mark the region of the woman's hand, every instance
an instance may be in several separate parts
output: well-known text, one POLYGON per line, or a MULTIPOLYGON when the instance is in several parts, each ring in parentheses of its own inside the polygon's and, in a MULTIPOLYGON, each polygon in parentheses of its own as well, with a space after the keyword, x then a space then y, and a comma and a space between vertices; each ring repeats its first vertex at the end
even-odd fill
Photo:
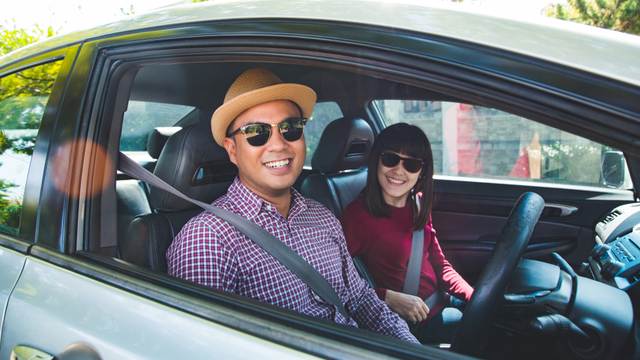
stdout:
POLYGON ((385 300, 386 304, 395 312, 399 314, 404 320, 410 323, 415 324, 425 320, 429 312, 429 308, 422 299, 416 296, 406 294, 390 290, 386 290, 385 300))

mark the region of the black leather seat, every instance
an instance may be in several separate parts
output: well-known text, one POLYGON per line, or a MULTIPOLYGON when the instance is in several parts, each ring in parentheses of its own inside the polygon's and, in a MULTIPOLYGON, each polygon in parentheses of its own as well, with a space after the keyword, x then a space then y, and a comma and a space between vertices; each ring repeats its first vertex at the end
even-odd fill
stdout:
MULTIPOLYGON (((149 201, 149 189, 147 185, 140 181, 133 179, 118 179, 116 183, 117 221, 117 233, 118 239, 123 239, 126 235, 128 227, 132 220, 137 216, 145 215, 151 213, 151 209, 149 201)), ((149 171, 153 171, 156 161, 169 137, 178 131, 180 127, 160 127, 155 129, 148 135, 147 148, 147 153, 154 160, 140 164, 149 171)))
MULTIPOLYGON (((154 170, 154 174, 185 194, 195 199, 210 203, 218 197, 224 194, 237 172, 236 168, 229 160, 226 151, 214 143, 208 122, 186 127, 171 136, 163 148, 154 170)), ((119 243, 120 255, 123 260, 160 272, 166 272, 165 252, 172 240, 186 222, 202 210, 188 202, 163 191, 152 187, 150 191, 150 201, 153 213, 136 217, 130 224, 126 235, 119 243)))
POLYGON ((312 160, 312 169, 319 172, 309 175, 303 182, 301 188, 302 194, 320 202, 332 211, 338 218, 346 206, 356 198, 366 185, 367 173, 366 164, 374 139, 374 134, 369 124, 363 119, 341 118, 330 123, 324 130, 312 160))
POLYGON ((181 130, 181 127, 177 127, 156 127, 149 135, 147 141, 146 148, 149 155, 152 159, 157 160, 148 163, 143 166, 150 171, 154 171, 155 165, 165 145, 169 138, 180 130, 181 130))

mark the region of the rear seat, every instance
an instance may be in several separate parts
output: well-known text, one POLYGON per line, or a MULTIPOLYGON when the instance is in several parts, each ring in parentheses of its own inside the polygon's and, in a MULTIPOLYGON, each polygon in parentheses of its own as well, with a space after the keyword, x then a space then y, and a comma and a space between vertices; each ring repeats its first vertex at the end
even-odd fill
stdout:
POLYGON ((330 123, 324 130, 312 159, 312 169, 320 172, 309 175, 302 183, 301 193, 321 203, 331 210, 339 218, 343 209, 356 198, 366 185, 367 174, 366 163, 373 144, 374 134, 369 124, 364 119, 341 118, 330 123))
MULTIPOLYGON (((152 213, 149 200, 149 187, 144 183, 134 179, 122 179, 116 181, 117 222, 117 235, 119 240, 124 237, 131 221, 137 216, 152 213)), ((149 134, 147 142, 147 151, 149 155, 153 160, 142 164, 148 171, 153 171, 156 163, 156 161, 169 137, 181 129, 180 127, 157 127, 149 134)))

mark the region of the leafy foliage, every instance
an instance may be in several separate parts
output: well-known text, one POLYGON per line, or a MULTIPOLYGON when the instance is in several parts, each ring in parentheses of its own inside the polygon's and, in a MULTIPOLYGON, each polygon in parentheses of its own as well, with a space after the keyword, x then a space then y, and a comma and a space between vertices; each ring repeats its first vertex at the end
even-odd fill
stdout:
POLYGON ((44 27, 37 26, 32 29, 17 28, 14 24, 12 27, 0 25, 0 55, 4 55, 17 49, 36 42, 42 39, 54 36, 56 32, 51 26, 44 27))
POLYGON ((640 35, 640 0, 567 0, 568 4, 554 4, 547 9, 547 15, 556 18, 573 21, 603 28, 640 35))
MULTIPOLYGON (((35 144, 35 138, 54 82, 60 68, 60 61, 31 68, 0 78, 0 156, 5 153, 31 155, 35 144)), ((53 36, 55 32, 52 27, 43 28, 39 27, 30 30, 13 27, 9 28, 0 25, 0 56, 47 37, 53 36)), ((18 186, 10 181, 0 178, 0 231, 15 234, 19 225, 22 202, 10 196, 9 190, 18 186)))

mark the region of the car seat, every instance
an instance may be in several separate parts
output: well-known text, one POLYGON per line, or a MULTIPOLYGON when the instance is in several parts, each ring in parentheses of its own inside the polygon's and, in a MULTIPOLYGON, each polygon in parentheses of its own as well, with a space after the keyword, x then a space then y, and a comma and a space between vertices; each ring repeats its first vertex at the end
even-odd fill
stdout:
MULTIPOLYGON (((202 122, 182 129, 170 137, 162 150, 155 167, 154 174, 185 194, 195 199, 209 203, 224 194, 237 173, 236 167, 231 163, 225 150, 213 141, 209 123, 202 122)), ((202 210, 194 205, 162 190, 151 187, 149 197, 153 213, 135 217, 130 223, 126 235, 119 244, 120 255, 123 260, 160 272, 166 272, 165 251, 186 222, 202 210)))
POLYGON ((370 126, 365 120, 357 118, 341 118, 330 123, 324 130, 312 159, 312 169, 319 172, 310 175, 302 182, 301 193, 321 203, 331 210, 338 218, 341 214, 343 209, 357 197, 366 185, 367 174, 366 163, 373 144, 374 135, 370 126))

